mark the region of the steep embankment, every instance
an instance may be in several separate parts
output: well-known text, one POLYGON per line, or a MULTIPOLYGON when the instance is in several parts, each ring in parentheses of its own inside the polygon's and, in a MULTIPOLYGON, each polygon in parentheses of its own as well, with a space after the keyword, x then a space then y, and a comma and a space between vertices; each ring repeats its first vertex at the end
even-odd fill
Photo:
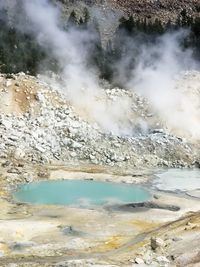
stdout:
MULTIPOLYGON (((90 118, 87 111, 88 106, 73 106, 68 100, 68 96, 52 88, 45 82, 38 78, 28 76, 22 73, 18 75, 13 75, 8 78, 2 74, 0 78, 1 97, 0 106, 0 121, 1 147, 0 154, 1 158, 8 158, 39 163, 56 163, 83 162, 104 165, 126 167, 134 167, 183 166, 190 166, 198 162, 198 145, 190 139, 183 139, 175 135, 176 131, 169 133, 169 126, 163 121, 159 117, 156 113, 152 113, 151 107, 146 100, 133 93, 118 89, 107 89, 101 99, 97 99, 96 105, 100 103, 107 108, 116 105, 124 99, 129 99, 130 107, 126 112, 121 109, 122 117, 115 118, 118 126, 122 126, 132 130, 129 136, 121 136, 107 131, 98 126, 98 125, 91 116, 92 112, 90 108, 90 118)), ((191 87, 191 82, 199 79, 199 73, 185 75, 183 82, 178 82, 181 89, 184 81, 185 86, 185 90, 191 87)), ((199 93, 198 81, 194 90, 194 99, 199 93)))

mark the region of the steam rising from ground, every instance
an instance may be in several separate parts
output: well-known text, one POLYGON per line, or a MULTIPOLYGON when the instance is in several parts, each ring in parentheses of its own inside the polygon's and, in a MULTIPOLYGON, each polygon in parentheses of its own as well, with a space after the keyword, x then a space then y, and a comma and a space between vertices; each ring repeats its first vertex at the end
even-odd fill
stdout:
POLYGON ((28 17, 32 23, 35 35, 39 43, 45 47, 48 47, 58 61, 61 69, 61 75, 63 83, 63 88, 66 94, 75 107, 77 108, 88 117, 99 124, 104 130, 113 132, 116 134, 126 134, 131 130, 123 123, 124 117, 124 109, 126 113, 130 108, 129 104, 126 99, 121 99, 114 105, 105 100, 106 98, 104 91, 100 89, 98 75, 95 69, 89 68, 87 64, 88 62, 89 51, 96 37, 95 35, 90 33, 86 30, 82 31, 72 28, 65 32, 60 26, 60 15, 59 10, 52 5, 46 0, 36 0, 34 1, 24 1, 24 6, 28 17))
MULTIPOLYGON (((145 45, 141 47, 138 61, 130 79, 126 81, 127 87, 131 89, 135 89, 138 93, 148 99, 155 113, 158 114, 162 122, 171 132, 184 136, 189 136, 192 138, 200 138, 200 125, 199 121, 200 109, 199 110, 200 99, 195 98, 193 88, 186 91, 178 85, 177 87, 177 79, 182 79, 181 74, 185 70, 198 68, 192 57, 190 50, 183 51, 180 41, 189 34, 185 31, 180 31, 174 33, 166 34, 158 39, 156 46, 150 46, 145 45)), ((123 69, 126 69, 126 66, 122 65, 123 69)), ((200 95, 196 95, 197 98, 200 95)))
MULTIPOLYGON (((132 126, 129 119, 131 112, 131 102, 126 98, 121 98, 114 102, 107 100, 104 92, 99 85, 98 72, 94 69, 88 67, 89 52, 92 44, 95 40, 96 36, 86 31, 79 31, 73 28, 66 31, 62 29, 59 10, 47 0, 38 0, 30 1, 22 0, 23 5, 27 16, 31 23, 31 27, 18 24, 21 30, 33 33, 39 44, 48 49, 57 60, 61 69, 62 87, 69 99, 75 107, 89 116, 93 121, 98 123, 105 131, 110 131, 116 134, 132 134, 132 126)), ((135 48, 138 44, 137 40, 132 40, 127 57, 120 62, 117 66, 119 77, 123 78, 126 87, 137 92, 148 99, 155 113, 159 114, 161 119, 170 131, 183 135, 187 134, 194 137, 198 137, 200 132, 200 125, 198 120, 199 110, 198 108, 199 102, 192 103, 194 99, 176 88, 175 78, 182 70, 193 67, 190 52, 181 50, 179 43, 181 38, 187 33, 183 32, 173 34, 167 34, 158 40, 157 45, 147 46, 143 45, 139 50, 139 56, 134 54, 135 48), (136 57, 136 66, 128 80, 123 74, 126 72, 127 63, 132 57, 136 57)), ((17 2, 12 2, 12 10, 17 6, 17 2)))

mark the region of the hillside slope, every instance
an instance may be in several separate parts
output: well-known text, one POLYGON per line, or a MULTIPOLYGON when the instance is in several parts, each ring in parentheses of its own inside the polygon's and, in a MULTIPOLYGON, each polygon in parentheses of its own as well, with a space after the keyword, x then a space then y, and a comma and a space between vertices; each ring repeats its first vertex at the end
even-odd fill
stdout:
POLYGON ((162 22, 167 22, 169 19, 173 21, 176 20, 181 11, 185 9, 189 15, 193 17, 200 16, 200 2, 197 0, 129 0, 125 1, 121 0, 87 0, 83 1, 63 0, 57 0, 62 3, 67 7, 72 7, 76 8, 79 6, 87 5, 89 7, 100 7, 105 10, 110 8, 114 11, 119 11, 126 15, 132 15, 135 17, 151 19, 159 18, 162 22))

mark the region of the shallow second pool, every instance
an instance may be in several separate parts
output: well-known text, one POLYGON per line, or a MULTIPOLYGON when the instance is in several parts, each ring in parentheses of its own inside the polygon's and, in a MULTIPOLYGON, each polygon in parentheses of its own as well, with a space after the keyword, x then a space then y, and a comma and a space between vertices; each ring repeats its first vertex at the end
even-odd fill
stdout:
POLYGON ((154 188, 164 191, 175 191, 186 192, 188 191, 200 189, 200 170, 198 169, 168 169, 168 170, 157 174, 155 175, 159 178, 155 179, 153 184, 154 188))
POLYGON ((150 193, 142 187, 136 185, 118 184, 105 182, 101 182, 81 180, 60 180, 58 181, 45 181, 32 183, 21 186, 14 194, 14 199, 21 202, 25 202, 39 204, 67 205, 74 206, 82 206, 101 205, 118 204, 122 204, 144 202, 150 199, 151 197, 150 193))

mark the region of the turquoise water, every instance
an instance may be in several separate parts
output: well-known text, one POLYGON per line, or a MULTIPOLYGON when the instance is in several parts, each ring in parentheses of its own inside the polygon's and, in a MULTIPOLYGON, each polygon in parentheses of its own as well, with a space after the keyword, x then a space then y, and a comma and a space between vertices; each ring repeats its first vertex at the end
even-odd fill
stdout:
POLYGON ((91 181, 79 180, 61 180, 57 181, 45 181, 26 184, 20 187, 17 192, 14 193, 14 199, 21 202, 26 202, 38 204, 56 204, 60 205, 81 206, 101 205, 112 204, 117 204, 134 203, 143 202, 149 200, 151 196, 149 192, 144 189, 140 187, 135 185, 119 184, 112 183, 91 181))

